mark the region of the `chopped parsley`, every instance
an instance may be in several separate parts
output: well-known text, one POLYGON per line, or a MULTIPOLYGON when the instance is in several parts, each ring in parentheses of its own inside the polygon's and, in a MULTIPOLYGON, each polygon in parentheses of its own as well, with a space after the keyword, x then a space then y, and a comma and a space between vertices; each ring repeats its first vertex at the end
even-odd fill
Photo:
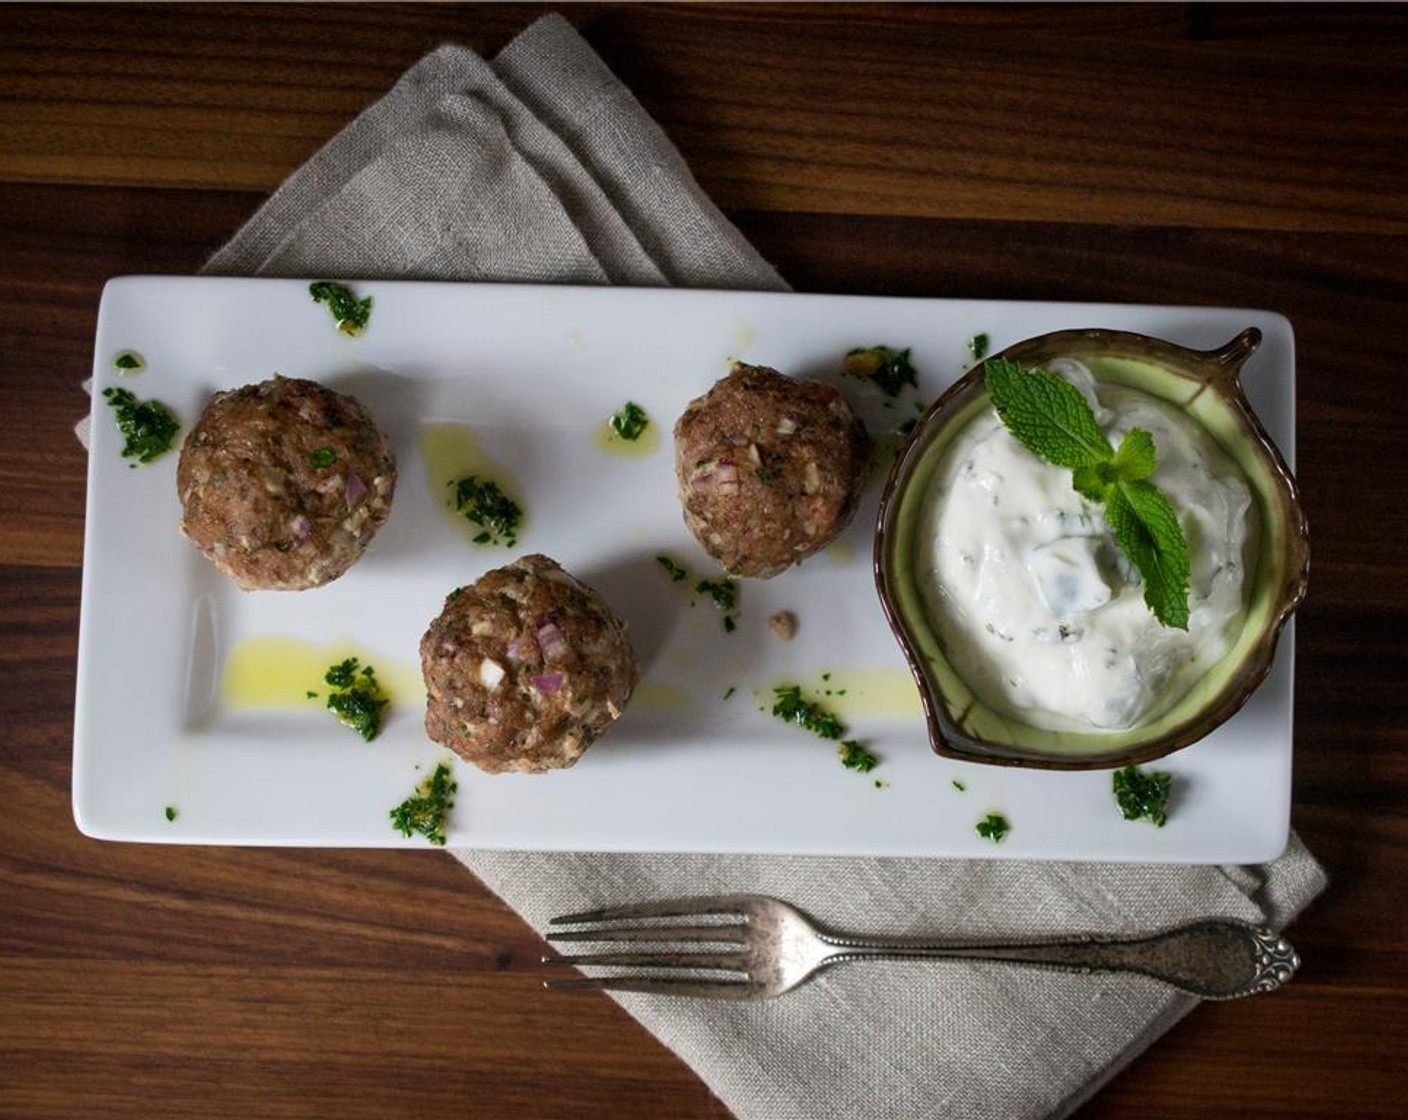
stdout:
POLYGON ((723 625, 726 632, 733 632, 736 628, 736 615, 739 591, 738 584, 734 579, 727 577, 719 581, 702 580, 695 584, 695 591, 710 598, 718 609, 723 613, 723 625))
MULTIPOLYGON (((733 578, 726 577, 719 580, 702 579, 693 583, 693 593, 708 598, 722 613, 722 622, 725 631, 731 633, 736 630, 739 599, 739 585, 733 578)), ((686 567, 667 554, 658 554, 655 559, 671 582, 682 583, 693 579, 686 567)))
POLYGON ((174 822, 178 816, 175 806, 167 805, 164 811, 165 819, 169 822, 174 822))
POLYGON ((731 699, 736 692, 736 686, 729 686, 723 694, 721 698, 725 701, 731 699))
POLYGON ((771 713, 776 717, 799 726, 823 739, 840 741, 846 730, 839 718, 816 702, 804 698, 799 685, 785 685, 773 688, 775 699, 771 713))
POLYGON ((844 372, 851 376, 868 379, 885 395, 891 397, 897 396, 906 384, 917 388, 917 373, 910 360, 910 349, 898 350, 884 345, 878 345, 867 348, 852 349, 845 355, 844 372))
POLYGON ((1125 820, 1147 819, 1157 827, 1163 827, 1167 820, 1167 805, 1171 789, 1172 777, 1169 773, 1160 771, 1145 772, 1132 764, 1114 772, 1112 779, 1112 789, 1119 808, 1125 820))
POLYGON ((329 668, 323 680, 334 690, 327 696, 326 705, 344 725, 355 731, 366 741, 373 740, 380 731, 383 710, 388 703, 381 690, 371 666, 360 667, 358 658, 351 657, 329 668))
POLYGON ((368 325, 372 302, 371 296, 359 300, 353 292, 344 285, 329 281, 315 281, 309 285, 310 296, 316 302, 327 304, 339 331, 349 335, 359 335, 368 325))
POLYGON ((880 759, 858 741, 845 738, 847 728, 836 715, 817 702, 805 697, 799 685, 782 685, 774 688, 774 703, 771 710, 773 716, 798 726, 825 740, 838 742, 837 752, 843 766, 861 773, 868 773, 879 765, 880 759))
POLYGON ((136 458, 139 463, 149 463, 171 449, 174 438, 180 427, 174 415, 166 406, 155 400, 140 401, 129 390, 118 388, 106 388, 102 394, 114 410, 116 423, 125 440, 121 455, 125 458, 136 458))
POLYGON ((1000 843, 1010 830, 1010 824, 1005 816, 1000 813, 992 812, 977 823, 976 828, 977 835, 983 838, 991 840, 995 843, 1000 843))
POLYGON ((689 571, 671 557, 665 554, 656 555, 656 562, 663 568, 669 579, 673 582, 681 582, 688 578, 689 571))
POLYGON ((960 792, 966 792, 967 787, 963 782, 957 779, 953 779, 951 783, 956 790, 960 792))
POLYGON ((324 469, 333 465, 336 460, 336 455, 332 447, 321 447, 312 452, 310 456, 310 462, 313 467, 319 469, 324 469))
POLYGON ((113 366, 120 374, 129 374, 138 372, 145 367, 145 362, 141 355, 132 350, 124 350, 115 355, 113 359, 113 366))
POLYGON ((630 442, 637 441, 649 425, 649 418, 645 411, 635 402, 629 400, 623 407, 613 414, 610 420, 610 428, 620 439, 630 442))
POLYGON ((879 764, 879 759, 858 742, 853 740, 844 740, 838 748, 838 754, 844 767, 855 770, 861 773, 866 773, 874 769, 879 764))
POLYGON ((352 687, 355 682, 356 671, 359 663, 358 659, 353 657, 329 668, 325 674, 325 682, 335 688, 344 689, 352 687))
POLYGON ((476 544, 500 544, 510 547, 515 546, 522 519, 522 508, 503 492, 496 482, 471 475, 449 484, 455 487, 455 508, 470 522, 481 527, 482 531, 473 538, 476 544))
POLYGON ((967 349, 970 356, 974 361, 980 361, 987 355, 990 344, 989 336, 985 333, 978 333, 969 338, 967 342, 967 349))
POLYGON ((453 796, 457 789, 450 767, 442 761, 432 775, 418 784, 414 793, 389 813, 393 828, 406 838, 419 833, 433 845, 444 846, 446 842, 445 826, 449 812, 454 807, 453 796))

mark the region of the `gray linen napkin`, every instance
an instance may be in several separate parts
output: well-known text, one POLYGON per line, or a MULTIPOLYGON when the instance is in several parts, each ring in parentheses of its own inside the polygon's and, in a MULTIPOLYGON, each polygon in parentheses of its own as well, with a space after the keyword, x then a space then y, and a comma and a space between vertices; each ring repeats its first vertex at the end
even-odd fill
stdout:
MULTIPOLYGON (((781 289, 787 287, 703 194, 669 140, 564 19, 549 15, 529 28, 491 62, 455 45, 431 53, 287 181, 206 268, 212 274, 506 280, 781 289)), ((1197 1003, 1146 980, 1111 976, 1080 977, 988 965, 906 965, 837 969, 783 999, 760 1005, 728 1005, 627 995, 619 1003, 693 1068, 730 1109, 743 1118, 919 1117, 1016 1118, 1065 1116, 1197 1003)), ((455 851, 456 858, 538 929, 554 914, 615 902, 719 891, 763 892, 790 899, 827 924, 862 932, 1004 937, 1072 932, 1132 932, 1213 914, 1284 926, 1324 887, 1324 873, 1296 838, 1282 858, 1262 867, 1161 866, 973 861, 455 851)))

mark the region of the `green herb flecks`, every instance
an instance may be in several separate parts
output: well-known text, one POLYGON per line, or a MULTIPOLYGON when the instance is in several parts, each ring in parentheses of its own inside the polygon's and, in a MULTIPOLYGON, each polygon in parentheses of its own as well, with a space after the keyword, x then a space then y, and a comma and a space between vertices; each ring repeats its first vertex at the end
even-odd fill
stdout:
POLYGON ((722 613, 723 628, 727 632, 733 632, 736 628, 736 615, 739 599, 739 587, 734 579, 727 577, 721 580, 701 580, 694 585, 696 593, 708 597, 722 613))
POLYGON ((1114 772, 1112 782, 1114 797, 1125 820, 1147 819, 1158 827, 1163 827, 1167 820, 1167 806, 1173 778, 1169 773, 1160 771, 1144 771, 1132 764, 1114 772))
POLYGON ((959 792, 966 792, 967 788, 965 784, 960 779, 953 779, 950 784, 959 792))
POLYGON ((866 773, 874 769, 879 763, 879 759, 856 740, 845 740, 838 746, 838 754, 844 767, 862 773, 866 773))
POLYGON ((352 687, 355 681, 359 660, 353 657, 329 668, 326 672, 324 678, 325 682, 334 688, 343 689, 352 687))
POLYGON ((650 423, 649 418, 643 408, 633 401, 628 401, 623 407, 613 414, 610 420, 610 426, 615 435, 624 441, 633 442, 639 439, 650 423))
POLYGON ((361 667, 357 658, 351 657, 329 668, 324 677, 325 682, 333 689, 326 698, 326 707, 333 712, 342 723, 358 733, 366 742, 374 739, 380 730, 383 710, 389 701, 383 696, 372 666, 361 667))
POLYGON ((893 397, 899 394, 906 385, 917 388, 917 373, 910 359, 910 349, 898 350, 884 345, 878 345, 867 348, 851 349, 845 356, 843 370, 848 375, 869 380, 886 396, 893 397))
POLYGON ((667 554, 656 555, 656 561, 661 567, 672 582, 682 582, 688 578, 688 570, 667 554))
POLYGON ((1003 814, 992 811, 976 824, 977 835, 983 838, 991 840, 995 843, 1000 843, 1008 833, 1011 827, 1009 822, 1003 814))
POLYGON ((155 400, 141 401, 129 390, 118 388, 106 388, 102 394, 114 411, 117 426, 125 441, 121 454, 123 458, 134 458, 141 463, 150 463, 171 448, 180 425, 174 415, 166 406, 155 400))
POLYGON ((114 368, 119 374, 128 375, 139 372, 145 368, 146 363, 142 356, 134 350, 122 350, 115 355, 112 363, 114 368))
MULTIPOLYGON (((724 631, 731 633, 736 630, 741 588, 731 576, 716 580, 702 579, 692 582, 693 593, 710 600, 721 613, 724 631)), ((694 580, 689 569, 667 554, 659 554, 654 558, 671 582, 684 583, 694 580)))
POLYGON ((841 740, 845 733, 845 727, 838 717, 818 703, 804 697, 800 685, 784 685, 773 688, 775 700, 771 715, 801 727, 824 739, 831 740, 841 740))
POLYGON ((369 296, 360 301, 352 290, 341 284, 329 281, 315 281, 309 285, 310 296, 316 302, 327 304, 339 331, 349 335, 359 335, 368 325, 373 299, 369 296))
POLYGON ((336 455, 332 447, 321 447, 312 452, 310 456, 310 464, 317 469, 325 469, 333 465, 336 460, 336 455))
POLYGON ((774 701, 770 712, 773 716, 800 727, 823 739, 838 743, 837 752, 843 766, 861 773, 868 773, 879 765, 880 759, 858 741, 846 738, 847 728, 837 716, 820 703, 805 696, 800 685, 780 685, 773 689, 774 701))
POLYGON ((985 333, 979 333, 970 337, 967 342, 967 350, 970 356, 975 362, 980 361, 987 355, 990 344, 989 336, 985 333))
POLYGON ((1001 358, 985 363, 985 383, 997 413, 1009 431, 1028 450, 1049 463, 1073 470, 1073 487, 1087 500, 1102 504, 1115 542, 1140 574, 1145 602, 1162 625, 1187 630, 1190 552, 1176 513, 1166 498, 1149 480, 1157 460, 1151 435, 1143 429, 1132 429, 1115 449, 1099 427, 1093 411, 1078 390, 1056 374, 1038 368, 1028 369, 1001 358))
POLYGON ((169 822, 174 822, 177 818, 178 814, 176 808, 173 806, 169 805, 165 807, 164 813, 165 819, 169 822))
POLYGON ((422 835, 433 845, 444 846, 446 842, 445 828, 449 813, 454 805, 453 796, 457 789, 450 766, 440 762, 431 776, 419 783, 414 793, 389 813, 393 828, 403 836, 422 835))
POLYGON ((522 510, 516 502, 505 494, 496 482, 471 475, 451 483, 455 488, 455 508, 470 522, 481 527, 481 532, 474 537, 474 542, 480 544, 499 544, 509 547, 515 547, 522 518, 522 510))

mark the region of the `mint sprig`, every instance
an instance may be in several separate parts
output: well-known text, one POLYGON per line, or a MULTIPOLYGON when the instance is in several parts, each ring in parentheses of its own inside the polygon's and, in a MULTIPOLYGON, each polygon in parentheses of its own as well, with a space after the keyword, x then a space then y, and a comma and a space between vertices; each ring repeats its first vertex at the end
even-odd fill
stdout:
POLYGON ((1092 409, 1078 390, 1058 375, 1039 368, 1028 369, 1001 357, 985 362, 985 385, 1000 419, 1018 442, 1041 459, 1073 471, 1072 486, 1088 500, 1102 505, 1115 542, 1140 574, 1146 604, 1163 626, 1188 629, 1189 548, 1172 505, 1149 480, 1157 465, 1153 438, 1145 429, 1132 429, 1115 449, 1101 430, 1092 409))

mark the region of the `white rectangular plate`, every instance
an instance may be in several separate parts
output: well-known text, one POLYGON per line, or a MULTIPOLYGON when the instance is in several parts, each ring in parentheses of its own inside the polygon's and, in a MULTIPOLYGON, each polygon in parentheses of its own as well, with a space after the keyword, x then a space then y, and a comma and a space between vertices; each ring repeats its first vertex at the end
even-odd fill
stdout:
POLYGON ((701 577, 713 570, 681 522, 668 432, 678 414, 739 358, 840 384, 874 433, 896 427, 965 370, 969 337, 986 332, 994 349, 1055 329, 1101 327, 1143 332, 1202 349, 1253 325, 1265 339, 1243 374, 1250 399, 1289 460, 1294 436, 1294 335, 1282 316, 1250 310, 370 281, 353 286, 375 301, 368 331, 346 337, 300 281, 129 276, 108 283, 97 330, 75 743, 74 806, 78 826, 91 837, 176 843, 371 846, 424 845, 392 830, 387 814, 447 752, 425 737, 417 642, 448 592, 523 552, 545 552, 599 590, 628 622, 646 677, 627 712, 574 768, 541 776, 488 776, 460 762, 450 845, 502 848, 1050 858, 1169 862, 1254 862, 1276 856, 1287 842, 1292 744, 1292 634, 1284 635, 1273 672, 1245 709, 1212 736, 1159 764, 1177 779, 1168 827, 1123 821, 1113 803, 1109 772, 1057 773, 954 763, 931 754, 913 684, 879 606, 871 575, 871 540, 881 472, 871 479, 861 510, 839 544, 773 580, 744 582, 737 632, 725 633, 716 609, 667 580, 655 556, 668 552, 701 577), (168 404, 189 427, 212 392, 274 375, 312 377, 361 398, 390 434, 400 472, 391 518, 364 558, 343 578, 317 591, 241 593, 179 534, 174 454, 131 470, 101 389, 118 383, 168 404), (365 744, 312 701, 281 707, 232 702, 223 685, 230 658, 276 636, 363 654, 398 689, 381 737, 365 744), (525 495, 528 521, 515 550, 471 545, 440 508, 448 479, 428 477, 419 435, 434 422, 464 423, 525 495), (833 746, 771 716, 772 688, 786 682, 819 693, 883 762, 868 776, 843 769, 833 746), (836 376, 847 349, 880 343, 911 348, 922 390, 888 407, 871 386, 836 376), (639 459, 607 454, 595 441, 604 419, 630 399, 643 406, 663 435, 655 452, 639 459), (977 837, 974 823, 996 810, 1013 826, 1000 845, 977 837), (129 347, 146 357, 145 371, 119 379, 112 358, 129 347), (777 610, 794 612, 799 632, 786 643, 765 625, 777 610))

